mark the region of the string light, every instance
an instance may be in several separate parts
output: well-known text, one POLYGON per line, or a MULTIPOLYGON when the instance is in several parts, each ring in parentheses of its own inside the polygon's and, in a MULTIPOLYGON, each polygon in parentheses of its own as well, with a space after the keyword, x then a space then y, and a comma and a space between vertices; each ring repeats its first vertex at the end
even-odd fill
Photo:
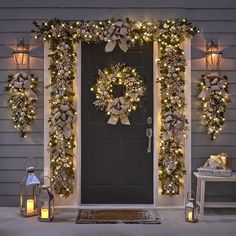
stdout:
MULTIPOLYGON (((52 131, 50 131, 50 139, 51 145, 49 149, 51 154, 51 160, 57 160, 51 162, 52 176, 55 192, 67 198, 73 190, 74 166, 73 168, 73 153, 74 141, 72 137, 71 143, 67 145, 65 137, 59 139, 58 132, 53 130, 54 127, 57 131, 58 126, 52 123, 52 117, 60 106, 65 103, 70 105, 71 112, 74 114, 72 98, 73 91, 71 91, 74 75, 73 68, 76 57, 73 47, 74 42, 81 41, 89 43, 94 42, 112 42, 112 35, 106 34, 111 27, 118 27, 117 22, 122 24, 124 32, 119 36, 125 38, 126 44, 125 46, 129 47, 136 43, 140 44, 153 41, 157 38, 160 45, 160 51, 161 55, 159 60, 161 76, 157 81, 161 83, 162 103, 162 113, 173 110, 178 111, 183 115, 184 105, 184 98, 180 97, 178 102, 176 102, 175 94, 183 94, 184 88, 184 80, 182 76, 185 69, 185 64, 184 53, 181 47, 185 36, 193 36, 198 31, 185 19, 170 20, 153 22, 152 21, 146 22, 132 21, 128 19, 123 21, 111 19, 100 21, 78 21, 72 24, 68 22, 57 20, 52 20, 45 22, 41 25, 35 22, 36 30, 32 31, 35 37, 41 38, 50 42, 52 51, 50 65, 52 81, 52 85, 59 89, 55 90, 51 94, 51 101, 52 106, 51 123, 52 131), (58 100, 56 96, 60 90, 55 84, 63 80, 66 83, 62 86, 66 87, 65 93, 68 92, 67 96, 62 95, 58 100), (64 59, 68 60, 66 64, 70 69, 67 77, 59 69, 60 65, 65 66, 64 59), (63 54, 58 46, 66 42, 70 49, 63 50, 63 54), (165 98, 166 91, 173 98, 171 103, 169 98, 165 98), (69 160, 61 160, 65 155, 69 155, 69 160), (60 166, 59 170, 55 172, 56 166, 60 166)), ((174 195, 178 193, 182 178, 185 173, 183 158, 182 145, 177 141, 177 137, 172 137, 161 142, 161 158, 159 162, 160 169, 159 176, 163 184, 162 193, 165 194, 174 195), (168 168, 168 174, 164 166, 163 162, 166 156, 171 156, 175 163, 170 162, 169 164, 174 164, 173 168, 168 168), (179 150, 176 154, 175 150, 179 150)), ((101 94, 98 90, 95 98, 100 99, 101 94)), ((136 109, 135 105, 129 109, 130 113, 132 109, 136 109)), ((112 86, 108 90, 112 92, 112 86)), ((161 130, 166 130, 163 126, 161 130)), ((108 74, 107 70, 103 73, 108 74)), ((72 122, 69 123, 73 127, 72 122)))
POLYGON ((158 36, 158 41, 161 45, 160 50, 161 54, 158 63, 160 66, 160 77, 156 81, 161 84, 161 107, 162 113, 161 137, 159 167, 159 178, 161 182, 161 193, 167 195, 175 195, 179 193, 179 189, 182 184, 182 179, 186 172, 184 165, 183 143, 180 136, 184 139, 186 137, 185 132, 187 121, 184 115, 185 100, 184 97, 184 85, 185 83, 183 73, 185 70, 185 62, 184 53, 181 45, 184 41, 184 36, 193 36, 198 30, 190 24, 186 19, 181 20, 177 19, 178 20, 172 20, 160 21, 159 27, 160 33, 158 36), (166 118, 175 122, 174 126, 170 126, 171 123, 166 123, 166 118), (181 124, 178 129, 178 133, 172 131, 177 124, 181 124), (178 121, 175 119, 181 119, 182 123, 175 123, 180 121, 178 121), (178 99, 176 99, 176 95, 178 95, 178 99), (176 114, 178 114, 177 118, 176 118, 176 114))
POLYGON ((36 93, 37 83, 38 79, 32 74, 28 74, 21 72, 23 73, 10 74, 7 86, 6 85, 5 90, 10 92, 9 93, 8 105, 11 109, 13 122, 14 122, 14 128, 21 132, 21 137, 26 138, 25 132, 31 124, 35 118, 36 102, 37 98, 36 93))
POLYGON ((206 127, 207 132, 212 140, 215 140, 217 135, 222 131, 222 127, 224 124, 225 120, 224 116, 227 105, 230 101, 228 93, 228 85, 226 76, 222 76, 215 74, 209 74, 207 75, 202 75, 199 82, 199 88, 201 92, 199 95, 200 103, 200 109, 202 116, 202 122, 206 127))

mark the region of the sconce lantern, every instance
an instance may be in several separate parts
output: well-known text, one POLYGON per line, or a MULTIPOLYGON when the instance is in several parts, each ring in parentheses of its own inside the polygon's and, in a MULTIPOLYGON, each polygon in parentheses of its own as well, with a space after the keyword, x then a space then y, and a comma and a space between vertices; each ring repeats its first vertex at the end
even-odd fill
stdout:
POLYGON ((192 198, 192 195, 195 196, 195 193, 192 191, 187 193, 187 201, 188 201, 185 207, 185 221, 187 222, 194 223, 198 222, 199 206, 197 205, 195 200, 193 196, 192 198))
MULTIPOLYGON (((37 202, 38 186, 40 183, 39 179, 38 179, 34 173, 35 167, 30 166, 32 167, 26 167, 26 175, 21 183, 20 192, 20 211, 21 215, 27 217, 31 216, 35 216, 37 213, 37 202)), ((27 158, 24 163, 25 165, 27 160, 31 159, 33 158, 27 158)))
POLYGON ((218 64, 219 64, 221 55, 223 54, 221 53, 223 52, 219 51, 218 46, 214 41, 215 40, 211 40, 211 41, 208 46, 207 48, 206 57, 207 61, 209 65, 214 66, 218 64))
MULTIPOLYGON (((54 217, 54 197, 52 193, 50 192, 51 184, 49 185, 43 185, 41 186, 39 191, 38 206, 38 219, 39 221, 48 222, 52 221, 54 217)), ((50 179, 49 177, 45 176, 46 177, 50 179)))
POLYGON ((21 38, 19 43, 17 43, 17 46, 15 51, 13 51, 13 55, 15 60, 18 66, 19 65, 24 65, 28 62, 29 56, 29 51, 25 45, 24 43, 24 39, 22 38, 21 38))

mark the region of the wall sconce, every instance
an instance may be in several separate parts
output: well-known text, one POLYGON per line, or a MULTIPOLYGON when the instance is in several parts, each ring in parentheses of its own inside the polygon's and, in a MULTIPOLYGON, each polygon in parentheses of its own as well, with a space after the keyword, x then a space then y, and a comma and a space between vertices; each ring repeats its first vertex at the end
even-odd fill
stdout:
POLYGON ((221 55, 223 54, 221 53, 223 52, 219 51, 218 46, 214 41, 215 40, 211 40, 211 41, 207 47, 206 56, 207 61, 209 65, 214 66, 219 64, 221 55))
POLYGON ((15 60, 18 66, 19 65, 24 65, 28 62, 29 56, 29 51, 25 45, 24 43, 24 39, 22 38, 21 38, 19 43, 17 43, 16 49, 17 50, 13 51, 13 55, 15 60))

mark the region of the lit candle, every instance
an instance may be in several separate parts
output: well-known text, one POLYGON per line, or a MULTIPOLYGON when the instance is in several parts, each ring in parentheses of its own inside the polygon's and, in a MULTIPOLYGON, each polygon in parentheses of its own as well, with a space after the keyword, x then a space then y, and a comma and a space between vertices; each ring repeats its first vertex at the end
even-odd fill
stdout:
POLYGON ((28 199, 27 202, 27 214, 31 214, 34 213, 34 200, 32 199, 28 199))
POLYGON ((192 213, 193 212, 188 212, 188 220, 191 221, 192 221, 193 218, 192 215, 193 217, 192 213))
POLYGON ((41 218, 44 219, 48 219, 49 218, 48 209, 44 208, 41 208, 41 218))

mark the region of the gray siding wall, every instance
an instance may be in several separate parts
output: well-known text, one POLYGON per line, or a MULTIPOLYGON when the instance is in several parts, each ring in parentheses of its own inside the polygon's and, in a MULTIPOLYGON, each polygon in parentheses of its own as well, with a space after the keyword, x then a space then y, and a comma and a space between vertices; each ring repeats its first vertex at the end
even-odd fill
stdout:
MULTIPOLYGON (((23 161, 25 157, 30 156, 36 157, 38 161, 38 174, 42 171, 43 165, 43 45, 32 39, 30 35, 33 20, 40 20, 54 18, 73 20, 80 19, 95 19, 113 17, 128 17, 132 19, 160 19, 181 17, 186 17, 203 31, 192 40, 192 170, 195 170, 206 161, 210 154, 224 152, 228 153, 232 158, 232 165, 235 172, 236 170, 236 76, 236 0, 220 0, 210 1, 200 0, 196 1, 192 0, 144 0, 122 0, 118 1, 104 0, 97 1, 93 0, 72 1, 56 0, 52 1, 44 0, 35 1, 29 0, 9 0, 0 2, 0 206, 18 206, 19 182, 24 174, 23 161), (230 87, 230 92, 232 100, 226 115, 227 120, 222 133, 214 142, 210 141, 200 123, 197 98, 198 92, 196 83, 201 74, 206 70, 204 57, 205 45, 211 38, 216 39, 223 51, 223 57, 220 70, 229 77, 230 87), (40 91, 38 107, 38 116, 32 127, 26 139, 22 139, 13 127, 9 110, 6 105, 6 96, 4 90, 9 72, 15 72, 15 64, 12 57, 12 49, 22 35, 26 42, 31 44, 31 71, 39 77, 39 82, 40 91)), ((214 200, 236 200, 236 184, 211 184, 208 188, 207 195, 209 199, 214 200)), ((193 176, 193 188, 195 188, 195 180, 193 176)))

